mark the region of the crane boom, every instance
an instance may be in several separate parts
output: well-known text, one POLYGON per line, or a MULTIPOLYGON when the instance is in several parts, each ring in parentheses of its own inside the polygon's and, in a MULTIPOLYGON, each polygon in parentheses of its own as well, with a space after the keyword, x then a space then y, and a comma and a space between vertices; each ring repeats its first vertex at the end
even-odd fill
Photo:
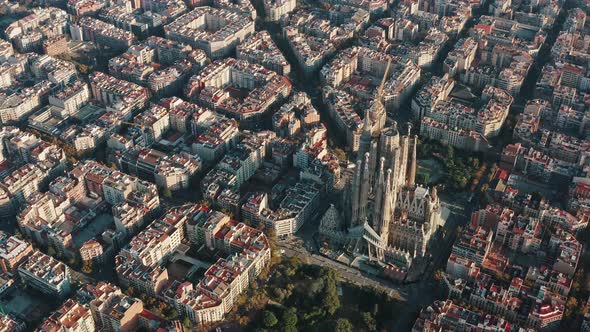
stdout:
POLYGON ((389 58, 385 72, 378 90, 377 97, 377 98, 381 98, 382 96, 383 91, 385 83, 387 79, 389 73, 391 62, 391 58, 389 58))
POLYGON ((145 125, 144 124, 140 124, 132 122, 125 121, 121 120, 119 120, 121 124, 124 124, 133 126, 141 128, 142 130, 145 129, 145 125))

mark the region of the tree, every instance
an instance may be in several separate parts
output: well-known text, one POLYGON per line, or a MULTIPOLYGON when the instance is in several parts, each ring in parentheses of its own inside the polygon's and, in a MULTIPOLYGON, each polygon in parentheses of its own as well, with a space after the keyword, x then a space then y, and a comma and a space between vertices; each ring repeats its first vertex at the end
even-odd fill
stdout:
POLYGON ((289 308, 283 312, 282 317, 282 323, 284 328, 291 327, 296 327, 298 321, 297 312, 295 308, 289 308))
POLYGON ((85 260, 84 262, 83 260, 82 272, 88 274, 92 273, 92 262, 90 261, 85 260))
MULTIPOLYGON (((71 266, 78 266, 78 262, 79 263, 76 257, 72 258, 68 260, 68 265, 71 266)), ((61 254, 60 256, 62 256, 61 254)))
MULTIPOLYGON (((580 290, 581 292, 583 286, 582 285, 584 281, 584 267, 580 267, 576 272, 573 278, 573 281, 570 293, 570 296, 574 296, 580 298, 580 290)), ((581 298, 585 301, 587 298, 587 296, 582 296, 581 298)))
POLYGON ((463 189, 467 186, 468 182, 468 179, 464 176, 460 176, 457 183, 459 187, 459 188, 463 189))
POLYGON ((352 332, 353 328, 353 327, 349 320, 344 318, 339 318, 338 320, 334 321, 332 330, 335 332, 352 332))
POLYGON ((577 305, 578 307, 578 302, 576 298, 574 297, 570 297, 567 302, 565 306, 566 308, 565 312, 565 316, 568 318, 572 316, 572 315, 576 313, 577 305))
POLYGON ((278 319, 277 318, 274 314, 273 312, 266 310, 263 313, 263 325, 268 328, 270 328, 274 326, 278 323, 278 319))
POLYGON ((287 277, 291 277, 295 276, 295 275, 300 268, 302 264, 301 260, 298 257, 294 256, 286 260, 282 266, 282 271, 287 277))
POLYGON ((311 326, 317 325, 318 321, 323 321, 324 313, 322 309, 314 306, 310 310, 310 311, 304 313, 302 318, 306 325, 311 326))
POLYGON ((170 189, 169 188, 165 188, 163 191, 163 196, 168 199, 172 198, 172 193, 170 189))
POLYGON ((327 285, 326 288, 327 289, 324 297, 322 303, 322 305, 324 309, 328 315, 332 315, 337 311, 340 306, 340 302, 335 290, 331 290, 333 286, 327 285))
POLYGON ((282 331, 283 332, 298 332, 298 331, 297 327, 293 326, 285 326, 282 331))
POLYGON ((340 307, 340 300, 337 293, 336 284, 337 280, 336 271, 329 269, 324 277, 325 281, 324 292, 322 300, 322 307, 325 311, 327 315, 333 315, 340 307))
POLYGON ((453 159, 454 157, 454 148, 450 145, 448 145, 447 148, 446 155, 448 159, 453 159))
POLYGON ((483 184, 480 191, 483 193, 486 193, 489 188, 489 185, 487 184, 483 184))
POLYGON ((162 313, 163 317, 169 320, 173 320, 177 318, 178 317, 178 313, 175 308, 167 306, 162 309, 162 313))
POLYGON ((83 64, 79 64, 78 67, 79 67, 79 71, 84 74, 86 74, 90 73, 91 69, 91 67, 83 64))
POLYGON ((346 152, 339 148, 335 148, 333 152, 336 157, 340 160, 344 161, 348 159, 347 158, 346 152))
POLYGON ((135 287, 134 289, 131 285, 130 288, 129 286, 125 292, 125 294, 126 294, 131 297, 136 297, 136 292, 135 287))
MULTIPOLYGON (((162 301, 159 301, 158 304, 158 309, 162 311, 166 311, 166 310, 170 309, 169 305, 166 303, 162 301)), ((149 296, 148 299, 149 301, 149 296)))
POLYGON ((186 316, 183 320, 183 326, 186 330, 190 330, 191 328, 191 322, 189 318, 187 317, 186 316))
POLYGON ((441 269, 437 269, 435 272, 435 273, 434 277, 436 281, 438 281, 442 280, 443 272, 441 269))
POLYGON ((361 315, 361 317, 366 328, 370 331, 376 331, 377 329, 377 327, 375 319, 371 313, 369 312, 363 312, 361 315))
POLYGON ((263 292, 257 292, 259 291, 255 292, 250 296, 249 295, 248 301, 246 307, 249 310, 260 310, 265 307, 266 303, 267 305, 267 300, 268 300, 266 296, 263 292))
POLYGON ((239 316, 237 319, 238 324, 242 327, 248 326, 249 320, 248 316, 244 315, 245 316, 239 316))
POLYGON ((284 301, 286 299, 287 295, 287 291, 282 288, 275 287, 269 288, 274 300, 280 303, 284 301))
POLYGON ((324 287, 324 280, 321 278, 320 278, 310 282, 308 290, 309 294, 315 295, 316 294, 320 292, 324 287))

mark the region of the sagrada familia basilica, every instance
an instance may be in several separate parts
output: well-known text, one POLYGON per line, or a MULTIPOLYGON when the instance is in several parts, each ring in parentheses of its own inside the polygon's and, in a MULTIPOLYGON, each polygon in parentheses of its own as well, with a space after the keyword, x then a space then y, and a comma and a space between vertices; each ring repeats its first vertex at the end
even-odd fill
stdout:
POLYGON ((389 127, 385 127, 386 113, 381 96, 383 87, 379 88, 375 102, 365 113, 364 121, 354 175, 345 189, 341 208, 332 205, 320 221, 320 233, 334 243, 339 244, 356 259, 365 259, 384 266, 393 266, 407 270, 415 258, 424 258, 428 246, 441 221, 441 207, 436 188, 429 189, 415 184, 417 164, 416 152, 417 146, 417 135, 411 135, 411 128, 409 124, 407 135, 401 135, 395 123, 389 127))

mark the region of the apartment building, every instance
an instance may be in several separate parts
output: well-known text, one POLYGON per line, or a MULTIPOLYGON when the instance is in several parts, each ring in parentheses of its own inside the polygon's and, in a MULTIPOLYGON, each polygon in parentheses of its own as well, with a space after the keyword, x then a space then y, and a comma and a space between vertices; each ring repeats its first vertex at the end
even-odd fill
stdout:
POLYGON ((70 293, 71 287, 71 283, 69 267, 65 264, 39 251, 34 251, 25 262, 18 267, 18 272, 21 279, 32 287, 50 296, 54 296, 60 298, 64 298, 70 293))
POLYGON ((13 272, 17 268, 19 264, 23 261, 33 252, 33 248, 31 244, 13 236, 9 236, 3 232, 0 232, 0 266, 3 272, 13 272))
POLYGON ((90 310, 94 319, 97 329, 116 332, 127 332, 136 331, 139 327, 139 316, 144 308, 141 300, 123 294, 120 288, 112 284, 100 281, 96 286, 88 285, 85 289, 92 299, 89 304, 90 310))
POLYGON ((254 22, 251 18, 226 9, 205 6, 198 7, 178 18, 164 27, 167 38, 190 45, 195 48, 204 50, 209 58, 216 59, 222 58, 227 56, 234 51, 236 46, 248 36, 254 32, 254 22))
POLYGON ((42 332, 57 331, 80 332, 91 332, 96 330, 95 323, 90 310, 86 305, 84 305, 73 299, 68 299, 42 323, 40 327, 35 331, 42 332))

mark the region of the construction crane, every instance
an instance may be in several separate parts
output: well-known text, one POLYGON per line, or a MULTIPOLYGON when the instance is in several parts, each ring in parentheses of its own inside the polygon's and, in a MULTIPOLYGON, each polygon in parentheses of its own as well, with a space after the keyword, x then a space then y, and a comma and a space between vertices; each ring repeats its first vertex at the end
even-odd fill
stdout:
POLYGON ((383 95, 384 87, 389 75, 391 63, 391 58, 389 58, 382 80, 380 85, 377 91, 374 104, 375 119, 379 124, 379 128, 382 129, 387 122, 387 116, 385 106, 383 100, 383 95))
POLYGON ((379 101, 381 101, 382 96, 385 83, 389 74, 391 62, 391 58, 389 58, 386 68, 385 72, 380 85, 377 92, 377 96, 376 96, 379 101))
POLYGON ((145 132, 147 127, 143 124, 140 124, 132 122, 122 121, 124 120, 119 120, 121 124, 124 124, 132 126, 141 128, 143 133, 144 132, 145 132))

